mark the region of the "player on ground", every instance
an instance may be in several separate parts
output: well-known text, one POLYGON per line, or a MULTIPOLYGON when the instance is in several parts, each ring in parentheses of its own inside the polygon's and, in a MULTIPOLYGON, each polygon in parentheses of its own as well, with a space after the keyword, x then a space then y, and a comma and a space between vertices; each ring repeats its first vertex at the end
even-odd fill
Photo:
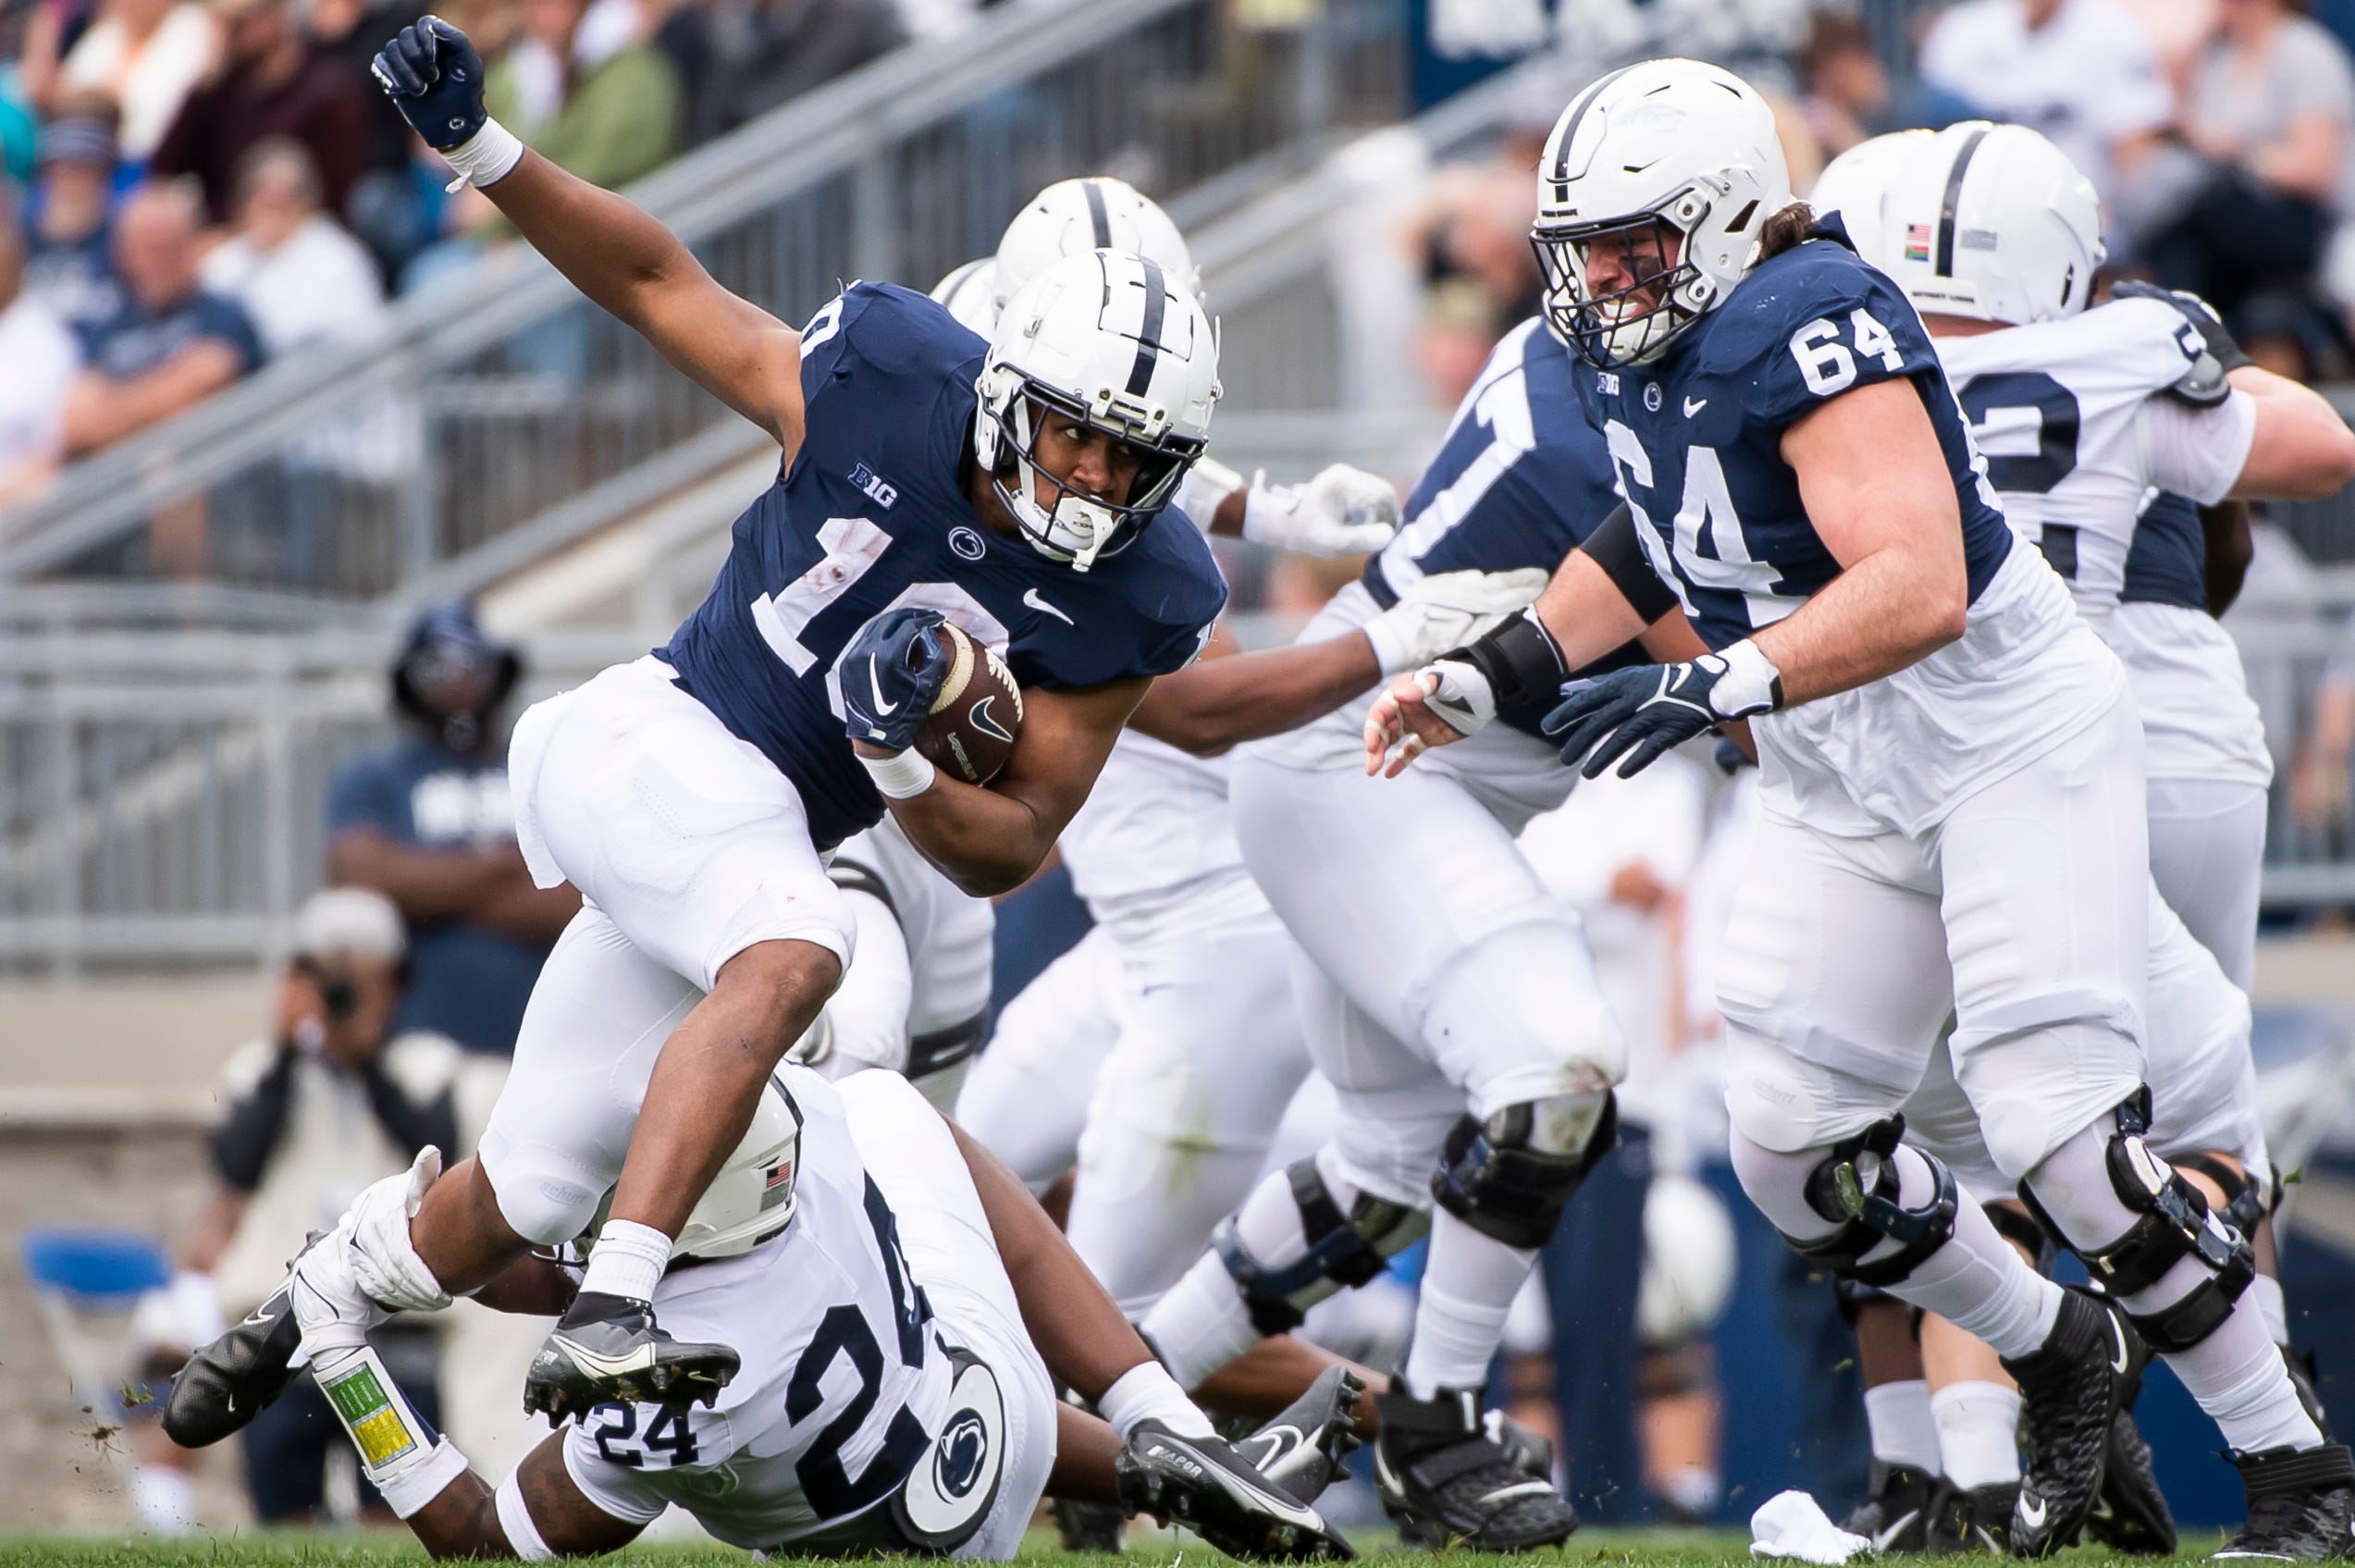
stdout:
MULTIPOLYGON (((2192 507, 2234 496, 2326 497, 2355 474, 2355 436, 2318 395, 2250 365, 2211 314, 2172 297, 2127 297, 2087 311, 2090 281, 2105 258, 2094 189, 2046 139, 2025 128, 1968 121, 1935 134, 1882 137, 1844 154, 1817 186, 1817 209, 1837 211, 1862 255, 1898 282, 1923 316, 2016 533, 2040 543, 2094 630, 2122 657, 2147 740, 2152 865, 2159 894, 2198 914, 2204 947, 2169 907, 2154 907, 2149 1056, 2155 1110, 2149 1141, 2245 1231, 2253 1231, 2273 1180, 2257 1114, 2246 1016, 2218 959, 2231 958, 2244 988, 2253 935, 2269 759, 2234 645, 2208 613, 2202 534, 2192 507), (1941 253, 1930 244, 1944 209, 1977 242, 1941 253)), ((1934 1327, 1926 1330, 1925 1352, 1942 1363, 1936 1426, 1967 1526, 1999 1539, 2012 1512, 2003 1494, 2017 1475, 2002 1374, 1934 1327)), ((2094 1529, 2107 1540, 2126 1522, 2139 1544, 2164 1551, 2174 1539, 2163 1505, 2140 1526, 2127 1497, 2094 1529)), ((1925 1139, 1982 1196, 2003 1190, 1981 1155, 1925 1139)), ((1908 1112, 1917 1133, 1945 1125, 1973 1142, 1966 1116, 1924 1102, 1928 1083, 1908 1112)), ((2287 1340, 2278 1283, 2263 1273, 2250 1283, 2276 1342, 2287 1340)), ((1886 1466, 1879 1492, 1919 1490, 1886 1466)), ((1895 1497, 1876 1500, 1893 1520, 1895 1497)))
POLYGON ((1547 318, 1581 354, 1580 397, 1609 444, 1630 510, 1568 559, 1531 613, 1392 688, 1368 719, 1368 768, 1455 741, 1683 604, 1714 654, 1576 684, 1548 720, 1569 763, 1636 770, 1679 741, 1748 717, 1762 758, 1764 814, 1720 968, 1734 1165, 1747 1192, 1800 1251, 1950 1319, 1996 1347, 2023 1390, 2031 1453, 2010 1537, 2014 1550, 2041 1556, 2075 1539, 2089 1512, 2132 1350, 2118 1311, 2038 1277, 1930 1156, 1901 1143, 1895 1111, 1918 1080, 1951 1008, 1953 1065, 1996 1166, 2168 1350, 2166 1359, 2238 1452, 2251 1511, 2232 1551, 2306 1557, 2345 1551, 2355 1467, 2305 1414, 2245 1285, 2249 1248, 2147 1144, 2142 1045, 2150 898, 2139 726, 2117 660, 2077 618, 2057 574, 2007 528, 1926 334, 1905 295, 1792 200, 1770 111, 1738 78, 1690 61, 1653 61, 1609 75, 1573 99, 1545 150, 1535 243, 1547 278, 1547 318))
MULTIPOLYGON (((1513 839, 1532 816, 1558 806, 1573 783, 1535 732, 1546 705, 1529 707, 1399 788, 1362 777, 1363 700, 1291 735, 1247 748, 1234 766, 1236 834, 1251 874, 1304 952, 1293 978, 1313 1060, 1338 1091, 1339 1128, 1332 1144, 1257 1187, 1185 1278, 1146 1318, 1147 1333, 1189 1388, 1342 1287, 1364 1282, 1430 1225, 1435 1235, 1403 1382, 1375 1399, 1385 1503, 1421 1524, 1489 1549, 1511 1549, 1562 1540, 1577 1518, 1553 1488, 1530 1478, 1481 1419, 1479 1393, 1512 1299, 1580 1179, 1614 1141, 1611 1091, 1624 1060, 1577 922, 1549 893, 1513 839)), ((1411 497, 1401 535, 1302 632, 1304 642, 1373 622, 1435 572, 1525 570, 1558 562, 1613 505, 1609 455, 1577 414, 1571 355, 1534 318, 1505 337, 1457 413, 1443 448, 1411 497)), ((1680 624, 1663 628, 1664 648, 1700 650, 1680 624)))
MULTIPOLYGON (((526 714, 513 744, 519 835, 539 882, 572 881, 587 903, 547 963, 479 1154, 432 1189, 401 1252, 366 1276, 378 1307, 429 1310, 487 1280, 527 1247, 577 1236, 606 1189, 620 1182, 579 1297, 530 1369, 525 1398, 537 1408, 570 1412, 635 1392, 710 1393, 734 1373, 735 1351, 663 1336, 647 1306, 679 1227, 745 1125, 775 1062, 815 1018, 850 956, 851 918, 820 855, 890 810, 911 841, 971 893, 1010 889, 1034 870, 1078 805, 1149 681, 1192 660, 1223 600, 1223 585, 1198 532, 1164 510, 1202 445, 1216 388, 1214 332, 1189 290, 1151 262, 1102 251, 1066 260, 1027 286, 1002 342, 987 345, 920 294, 856 284, 797 333, 717 286, 681 242, 629 203, 565 174, 484 116, 479 56, 458 31, 430 18, 402 31, 377 60, 394 103, 576 285, 781 444, 780 479, 744 513, 713 594, 657 656, 612 670, 526 714), (911 745, 948 665, 943 620, 1004 655, 1027 691, 1026 720, 1004 773, 987 789, 941 776, 911 745)), ((233 1379, 198 1377, 188 1400, 234 1397, 233 1379)), ((235 1332, 266 1340, 267 1320, 235 1332)))
MULTIPOLYGON (((496 1489, 469 1473, 464 1456, 415 1418, 365 1344, 359 1315, 312 1337, 314 1371, 386 1498, 435 1555, 541 1558, 616 1550, 675 1503, 722 1541, 768 1555, 910 1554, 1003 1560, 1014 1556, 1043 1489, 1089 1496, 1190 1524, 1229 1552, 1292 1558, 1350 1555, 1311 1507, 1348 1447, 1349 1383, 1338 1370, 1280 1422, 1232 1448, 1211 1436, 1010 1173, 953 1130, 898 1076, 867 1071, 835 1087, 790 1064, 771 1080, 750 1130, 689 1218, 657 1298, 674 1322, 746 1350, 746 1364, 713 1408, 606 1401, 544 1442, 496 1489), (1060 1405, 1049 1371, 1100 1393, 1111 1425, 1060 1405)), ((484 1293, 512 1310, 550 1311, 572 1292, 572 1277, 543 1258, 512 1267, 484 1293)), ((433 1184, 438 1161, 372 1187, 336 1238, 340 1257, 353 1232, 398 1215, 433 1184)))

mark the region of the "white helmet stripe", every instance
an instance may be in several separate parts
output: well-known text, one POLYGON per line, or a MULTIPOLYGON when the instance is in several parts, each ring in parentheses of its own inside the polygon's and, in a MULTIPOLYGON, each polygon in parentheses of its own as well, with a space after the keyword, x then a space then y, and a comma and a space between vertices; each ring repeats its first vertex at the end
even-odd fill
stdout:
POLYGON ((1083 182, 1082 190, 1091 222, 1094 249, 1104 249, 1113 245, 1109 216, 1101 181, 1091 179, 1083 182))
POLYGON ((1967 169, 1991 127, 1982 127, 1970 132, 1956 154, 1948 174, 1942 196, 1935 246, 1934 273, 1940 277, 1953 277, 1956 228, 1956 216, 1967 169))
POLYGON ((1150 391, 1153 371, 1162 348, 1160 340, 1165 319, 1167 288, 1162 268, 1150 258, 1141 258, 1145 275, 1143 311, 1137 352, 1125 390, 1131 396, 1143 397, 1150 391))

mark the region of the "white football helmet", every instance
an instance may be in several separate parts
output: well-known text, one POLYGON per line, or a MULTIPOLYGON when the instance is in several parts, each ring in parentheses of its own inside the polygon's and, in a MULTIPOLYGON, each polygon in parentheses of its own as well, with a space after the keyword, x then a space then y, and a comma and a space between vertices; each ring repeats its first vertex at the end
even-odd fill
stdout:
POLYGON ((1928 130, 1907 130, 1870 138, 1835 157, 1822 171, 1807 199, 1818 216, 1838 216, 1860 256, 1877 266, 1880 265, 1884 204, 1902 170, 1936 135, 1928 130))
POLYGON ((1128 543, 1170 500, 1204 447, 1213 406, 1219 396, 1216 332, 1191 292, 1151 258, 1100 249, 1056 261, 1017 290, 1007 302, 977 384, 980 405, 975 424, 975 454, 1028 540, 1043 554, 1080 571, 1128 543), (1037 458, 1041 432, 1057 417, 1111 435, 1136 466, 1126 501, 1116 502, 1079 490, 1044 468, 1037 458), (1050 507, 1037 500, 1042 483, 1055 499, 1050 507))
POLYGON ((2107 252, 2101 234, 2099 198, 2092 184, 2048 138, 2027 127, 1967 120, 1915 142, 1911 155, 1879 175, 1887 181, 1878 234, 1871 249, 1851 229, 1867 259, 1900 284, 1918 312, 2016 325, 2063 318, 2084 309, 2107 252))
POLYGON ((746 1253, 783 1231, 795 1214, 801 1124, 799 1112, 773 1075, 764 1090, 746 1132, 692 1211, 672 1248, 672 1257, 726 1258, 746 1253))
POLYGON ((994 304, 999 311, 1026 284, 1059 259, 1094 250, 1112 249, 1143 256, 1158 264, 1169 278, 1200 300, 1199 276, 1189 247, 1178 228, 1156 204, 1122 180, 1107 176, 1061 180, 1045 188, 1010 222, 1002 236, 993 265, 994 304))
POLYGON ((1697 61, 1671 58, 1642 62, 1602 77, 1572 99, 1547 140, 1538 172, 1538 216, 1531 237, 1546 281, 1545 314, 1552 331, 1590 363, 1608 368, 1651 361, 1694 322, 1723 302, 1753 263, 1759 230, 1793 200, 1772 111, 1756 91, 1729 71, 1697 61), (1597 297, 1587 285, 1588 261, 1599 244, 1622 262, 1634 278, 1597 297))

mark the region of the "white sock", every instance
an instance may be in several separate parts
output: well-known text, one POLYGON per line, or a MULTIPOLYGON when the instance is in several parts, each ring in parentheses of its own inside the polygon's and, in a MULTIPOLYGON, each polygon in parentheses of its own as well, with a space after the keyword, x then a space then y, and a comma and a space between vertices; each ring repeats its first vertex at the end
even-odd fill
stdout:
POLYGON ((1905 1466, 1928 1475, 1940 1475, 1939 1430, 1926 1380, 1917 1377, 1868 1388, 1863 1391, 1873 1458, 1885 1464, 1905 1466))
POLYGON ((1250 1350, 1262 1339, 1233 1279, 1216 1253, 1207 1253, 1166 1292, 1147 1315, 1141 1327, 1182 1389, 1191 1389, 1250 1350))
POLYGON ((160 1465, 140 1465, 135 1474, 133 1487, 134 1504, 142 1527, 151 1533, 179 1535, 193 1530, 198 1520, 191 1477, 185 1472, 160 1465))
POLYGON ((2253 1301, 2265 1322, 2269 1333, 2276 1346, 2287 1346, 2289 1342, 2285 1293, 2279 1279, 2260 1273, 2253 1278, 2246 1293, 2246 1299, 2253 1301))
POLYGON ((2218 1424, 2229 1448, 2247 1454, 2283 1446, 2304 1451, 2321 1445, 2323 1437, 2299 1401, 2277 1346, 2267 1332, 2263 1314, 2244 1295, 2225 1323, 2198 1345, 2163 1357, 2194 1399, 2218 1424))
POLYGON ((1152 1418, 1185 1438, 1205 1438, 1216 1436, 1213 1426, 1159 1361, 1147 1360, 1123 1374, 1096 1402, 1099 1414, 1126 1440, 1140 1423, 1152 1418))
POLYGON ((1409 1393, 1419 1399, 1433 1399, 1439 1389, 1476 1389, 1485 1385, 1514 1301, 1534 1266, 1536 1251, 1513 1248, 1478 1231, 1443 1209, 1434 1214, 1430 1247, 1404 1377, 1409 1393))
POLYGON ((1965 1381, 1939 1389, 1930 1397, 1944 1475, 1954 1487, 1963 1489, 2018 1481, 2022 1475, 2016 1441, 2022 1399, 2016 1389, 1987 1381, 1965 1381))
POLYGON ((582 1293, 604 1293, 648 1303, 668 1265, 673 1241, 656 1228, 634 1222, 608 1220, 594 1247, 580 1287, 582 1293))
MULTIPOLYGON (((2017 1357, 2034 1351, 2050 1336, 2062 1303, 2061 1288, 2038 1275, 1999 1234, 1976 1203, 1963 1203, 1957 1210, 1954 1238, 1889 1290, 1907 1303, 1942 1316, 1994 1348, 2001 1355, 2017 1357)), ((1909 1168, 1904 1200, 1912 1207, 1928 1199, 1913 1193, 1909 1168)), ((1900 1147, 1900 1160, 1913 1151, 1900 1147)))

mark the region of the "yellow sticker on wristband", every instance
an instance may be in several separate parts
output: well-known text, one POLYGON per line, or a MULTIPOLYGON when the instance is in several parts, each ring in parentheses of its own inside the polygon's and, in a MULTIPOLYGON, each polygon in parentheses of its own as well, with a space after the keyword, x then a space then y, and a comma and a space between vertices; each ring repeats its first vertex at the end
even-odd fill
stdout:
POLYGON ((371 1364, 365 1362, 325 1384, 324 1390, 358 1445, 365 1463, 372 1469, 379 1469, 414 1450, 418 1445, 401 1414, 387 1394, 371 1364))

